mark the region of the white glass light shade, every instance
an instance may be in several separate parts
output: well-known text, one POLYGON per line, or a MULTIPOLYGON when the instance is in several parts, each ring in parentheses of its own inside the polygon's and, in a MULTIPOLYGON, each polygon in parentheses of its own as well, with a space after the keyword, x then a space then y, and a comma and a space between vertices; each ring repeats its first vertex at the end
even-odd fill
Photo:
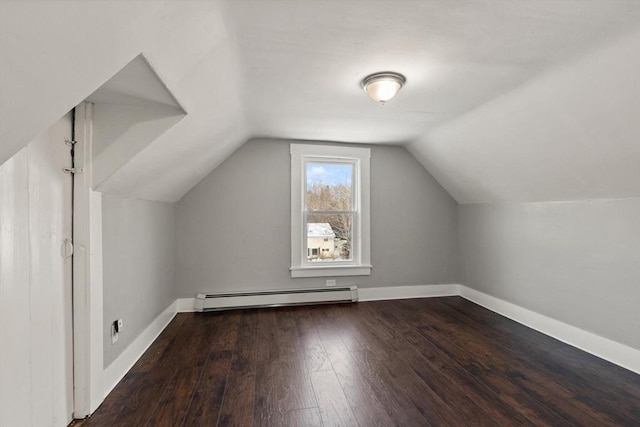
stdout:
POLYGON ((401 88, 406 80, 403 76, 397 73, 386 72, 373 74, 365 78, 362 82, 362 87, 373 101, 383 104, 395 97, 395 96, 401 88))

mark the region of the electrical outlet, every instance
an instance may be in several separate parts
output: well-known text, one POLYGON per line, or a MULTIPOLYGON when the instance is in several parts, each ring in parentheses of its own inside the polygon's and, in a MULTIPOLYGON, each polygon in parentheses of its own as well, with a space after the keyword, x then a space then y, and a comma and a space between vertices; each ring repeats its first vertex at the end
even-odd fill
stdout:
POLYGON ((334 279, 330 279, 332 280, 326 280, 326 286, 336 286, 336 280, 334 279))
POLYGON ((111 325, 111 340, 112 344, 115 344, 118 340, 118 321, 114 321, 111 325))

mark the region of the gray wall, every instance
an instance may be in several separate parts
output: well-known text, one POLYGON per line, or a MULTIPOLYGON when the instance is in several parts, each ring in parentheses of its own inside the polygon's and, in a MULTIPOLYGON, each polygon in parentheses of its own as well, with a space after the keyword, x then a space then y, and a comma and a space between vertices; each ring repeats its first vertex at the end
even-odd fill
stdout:
POLYGON ((176 299, 175 284, 176 235, 175 231, 176 215, 175 204, 153 202, 103 195, 103 233, 104 361, 104 368, 108 367, 127 346, 164 310, 176 299), (118 318, 124 319, 124 326, 117 343, 111 345, 110 330, 111 323, 118 318))
MULTIPOLYGON (((178 284, 180 297, 193 297, 200 291, 275 289, 324 286, 326 278, 290 279, 290 141, 270 140, 252 140, 239 149, 182 199, 178 204, 178 284)), ((371 169, 371 233, 373 270, 371 276, 337 277, 337 286, 355 284, 364 287, 457 283, 457 204, 425 170, 410 153, 400 146, 372 146, 371 169)))
POLYGON ((459 244, 461 255, 461 279, 465 285, 553 318, 635 348, 640 348, 640 198, 593 201, 459 205, 459 244))

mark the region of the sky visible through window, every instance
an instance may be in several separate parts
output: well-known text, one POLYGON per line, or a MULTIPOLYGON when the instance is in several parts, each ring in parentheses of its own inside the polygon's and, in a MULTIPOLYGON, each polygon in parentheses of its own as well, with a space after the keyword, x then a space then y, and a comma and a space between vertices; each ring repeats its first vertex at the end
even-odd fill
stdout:
POLYGON ((306 164, 307 188, 308 189, 316 183, 320 183, 331 186, 334 185, 344 185, 350 187, 351 185, 353 164, 327 163, 320 163, 310 162, 306 164))

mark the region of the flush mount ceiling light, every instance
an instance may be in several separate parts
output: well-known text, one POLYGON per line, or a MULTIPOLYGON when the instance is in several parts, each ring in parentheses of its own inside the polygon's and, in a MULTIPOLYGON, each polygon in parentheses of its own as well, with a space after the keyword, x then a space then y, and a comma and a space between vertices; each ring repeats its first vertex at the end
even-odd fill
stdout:
POLYGON ((378 72, 370 75, 364 78, 361 85, 364 90, 373 101, 383 104, 395 97, 406 81, 405 77, 399 73, 391 72, 378 72))

